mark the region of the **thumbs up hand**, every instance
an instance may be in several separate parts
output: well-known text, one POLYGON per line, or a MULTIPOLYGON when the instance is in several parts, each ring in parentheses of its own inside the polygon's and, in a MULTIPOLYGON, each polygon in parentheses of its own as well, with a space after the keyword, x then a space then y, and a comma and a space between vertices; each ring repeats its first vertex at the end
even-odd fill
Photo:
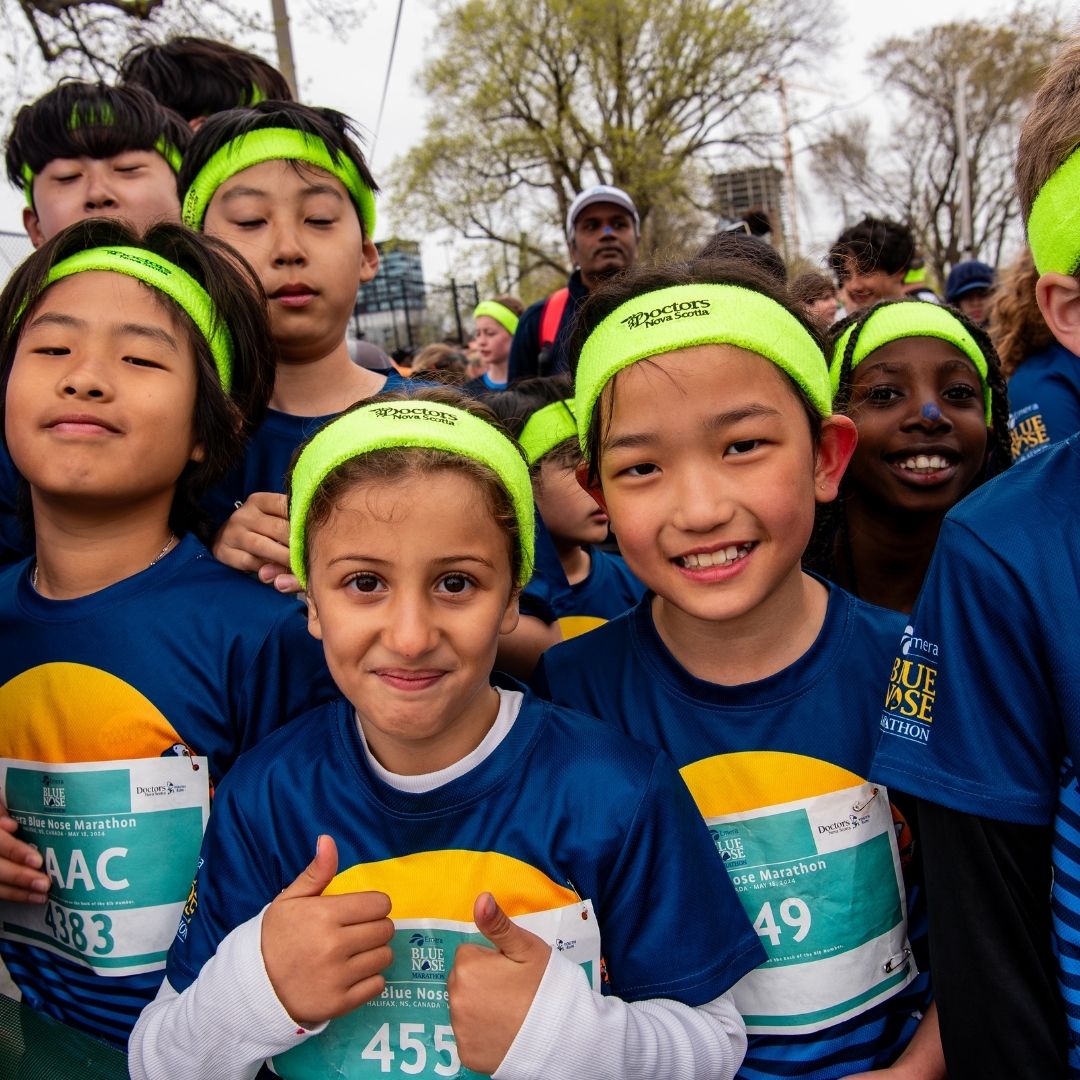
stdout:
POLYGON ((474 920, 478 929, 495 948, 466 944, 458 947, 447 984, 452 1025, 462 1065, 471 1070, 491 1076, 501 1064, 525 1019, 550 959, 551 947, 537 936, 513 923, 503 911, 490 893, 483 893, 477 898, 474 908, 474 920))
POLYGON ((386 983, 380 972, 391 963, 393 955, 388 944, 395 929, 388 917, 391 907, 390 898, 376 891, 327 896, 321 894, 337 873, 338 856, 335 840, 325 835, 319 837, 315 859, 268 907, 263 918, 261 944, 265 967, 275 993, 290 1016, 301 1026, 312 1027, 358 1008, 382 992, 386 983))

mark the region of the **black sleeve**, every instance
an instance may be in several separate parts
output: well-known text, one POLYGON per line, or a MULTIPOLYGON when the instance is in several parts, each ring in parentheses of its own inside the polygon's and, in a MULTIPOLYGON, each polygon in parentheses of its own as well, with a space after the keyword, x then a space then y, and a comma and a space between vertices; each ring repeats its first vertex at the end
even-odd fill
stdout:
POLYGON ((1067 1075, 1065 1016, 1057 984, 1057 966, 1052 947, 1050 895, 1052 827, 1008 823, 962 813, 920 800, 918 810, 929 911, 931 972, 938 1007, 943 1047, 950 1078, 1046 1080, 1067 1075))
POLYGON ((540 329, 544 304, 540 303, 530 306, 521 316, 511 344, 508 368, 508 382, 512 383, 520 379, 535 377, 538 373, 538 362, 540 329))

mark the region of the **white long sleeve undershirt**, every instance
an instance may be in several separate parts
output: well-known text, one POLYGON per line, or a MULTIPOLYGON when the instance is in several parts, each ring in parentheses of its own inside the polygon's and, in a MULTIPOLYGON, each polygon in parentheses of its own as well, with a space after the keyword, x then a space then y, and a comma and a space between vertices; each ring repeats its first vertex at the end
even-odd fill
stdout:
MULTIPOLYGON (((493 1080, 656 1080, 731 1080, 746 1051, 745 1027, 728 993, 696 1009, 664 998, 631 1003, 594 993, 578 965, 554 951, 525 1020, 493 1080)), ((261 957, 262 912, 227 935, 193 984, 180 995, 165 981, 156 998, 141 1015, 129 1041, 129 1070, 133 1080, 253 1080, 264 1061, 321 1032, 326 1025, 311 1029, 301 1028, 290 1018, 274 992, 261 957)))

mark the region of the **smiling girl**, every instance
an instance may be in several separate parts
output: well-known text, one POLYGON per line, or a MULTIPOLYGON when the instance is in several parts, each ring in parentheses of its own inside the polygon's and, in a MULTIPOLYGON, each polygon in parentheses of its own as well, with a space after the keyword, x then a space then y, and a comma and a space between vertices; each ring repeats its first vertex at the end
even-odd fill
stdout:
POLYGON ((822 513, 809 564, 864 600, 910 613, 930 560, 943 519, 948 510, 969 492, 1010 464, 1007 398, 995 351, 987 334, 954 309, 919 301, 882 302, 837 328, 830 375, 836 394, 834 406, 854 420, 860 439, 840 489, 840 498, 822 513))
POLYGON ((877 737, 880 688, 874 674, 894 651, 903 621, 803 572, 801 562, 819 504, 833 500, 857 438, 852 420, 834 414, 820 331, 771 279, 746 263, 690 263, 629 272, 595 291, 582 311, 575 347, 575 398, 585 465, 578 475, 608 512, 628 566, 651 591, 631 612, 543 654, 537 676, 538 690, 615 723, 673 756, 714 838, 713 858, 726 867, 769 958, 734 989, 751 1037, 740 1076, 840 1077, 893 1065, 903 1054, 905 1075, 941 1076, 940 1048, 934 1021, 918 1026, 929 999, 926 975, 917 975, 906 915, 906 894, 888 794, 867 780, 877 737))
POLYGON ((497 643, 517 622, 517 595, 533 563, 533 497, 526 460, 483 408, 449 391, 432 390, 408 399, 371 399, 326 426, 300 451, 289 480, 292 568, 308 592, 310 631, 320 639, 343 697, 251 754, 219 792, 195 886, 198 903, 171 950, 167 982, 132 1034, 133 1077, 254 1077, 264 1057, 284 1077, 411 1075, 575 1078, 733 1077, 743 1054, 744 1033, 726 991, 762 955, 686 791, 668 759, 587 718, 538 700, 515 684, 491 685, 497 643))
POLYGON ((17 269, 0 299, 0 325, 9 329, 0 348, 5 442, 26 484, 36 554, 0 574, 0 901, 0 953, 26 1004, 120 1045, 162 979, 166 950, 186 903, 212 789, 239 753, 286 719, 329 694, 329 678, 320 655, 309 647, 299 606, 216 562, 199 540, 201 495, 238 456, 248 424, 265 406, 272 378, 265 307, 252 274, 226 247, 173 225, 155 226, 140 239, 121 223, 93 220, 67 228, 17 269))

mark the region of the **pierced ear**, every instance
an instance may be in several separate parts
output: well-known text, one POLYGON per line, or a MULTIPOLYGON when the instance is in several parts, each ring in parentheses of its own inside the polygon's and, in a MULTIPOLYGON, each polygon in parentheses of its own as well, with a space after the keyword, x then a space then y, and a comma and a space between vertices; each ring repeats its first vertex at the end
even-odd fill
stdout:
POLYGON ((360 257, 359 278, 359 283, 363 284, 373 279, 378 271, 380 260, 379 253, 373 241, 365 236, 363 240, 360 257))
POLYGON ((1041 276, 1036 283, 1036 297, 1041 313, 1054 336, 1061 345, 1075 353, 1080 349, 1080 282, 1071 276, 1059 273, 1048 273, 1041 276))
POLYGON ((580 487, 589 494, 603 511, 607 514, 607 505, 601 485, 597 484, 591 484, 589 478, 589 466, 587 462, 582 462, 575 468, 575 477, 580 487))
POLYGON ((22 217, 24 228, 32 244, 35 249, 39 248, 44 244, 47 239, 41 229, 38 216, 32 207, 27 206, 22 209, 22 217))
POLYGON ((820 503, 831 502, 837 497, 841 480, 857 445, 858 435, 854 422, 847 416, 835 414, 824 421, 819 444, 816 451, 814 476, 816 501, 820 503))

